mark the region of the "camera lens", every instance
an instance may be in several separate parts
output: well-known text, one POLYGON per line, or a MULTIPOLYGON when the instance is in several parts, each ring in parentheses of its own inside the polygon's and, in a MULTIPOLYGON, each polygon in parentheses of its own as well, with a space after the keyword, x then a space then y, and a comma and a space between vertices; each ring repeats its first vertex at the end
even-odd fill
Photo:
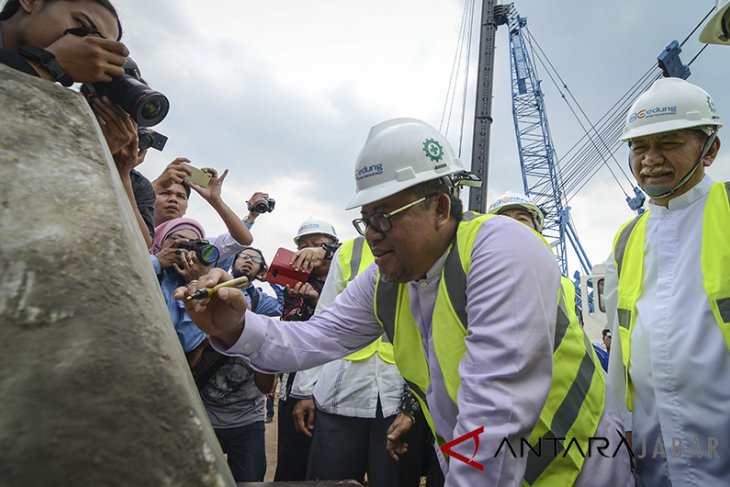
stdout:
POLYGON ((138 97, 134 100, 132 105, 133 115, 139 125, 148 127, 158 124, 164 119, 168 112, 169 108, 169 103, 167 99, 163 94, 150 89, 146 89, 142 92, 137 92, 138 97))
POLYGON ((107 95, 112 102, 118 105, 134 118, 139 127, 149 127, 160 123, 166 116, 169 110, 169 102, 165 95, 155 90, 149 88, 143 83, 131 76, 125 75, 116 77, 109 83, 95 83, 94 87, 100 95, 107 95))
POLYGON ((219 256, 219 252, 218 248, 212 245, 202 245, 198 250, 198 255, 200 259, 204 264, 208 265, 213 264, 218 260, 219 256))

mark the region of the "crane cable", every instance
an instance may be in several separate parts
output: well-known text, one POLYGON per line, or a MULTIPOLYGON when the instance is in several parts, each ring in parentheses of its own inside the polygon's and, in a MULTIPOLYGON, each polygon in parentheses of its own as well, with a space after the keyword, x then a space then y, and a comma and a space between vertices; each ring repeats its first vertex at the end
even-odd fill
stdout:
MULTIPOLYGON (((597 172, 600 163, 597 159, 601 159, 627 198, 626 192, 596 144, 590 131, 596 134, 602 146, 608 151, 611 158, 616 164, 627 181, 633 186, 633 182, 628 176, 621 165, 613 155, 620 146, 619 142, 613 150, 605 141, 609 131, 612 136, 607 140, 618 140, 621 128, 623 115, 637 95, 645 90, 654 81, 659 78, 660 74, 652 74, 657 66, 653 66, 600 120, 605 120, 610 113, 612 115, 600 133, 596 130, 596 125, 591 121, 537 41, 529 30, 525 29, 528 34, 528 41, 534 54, 533 42, 541 54, 534 57, 539 61, 585 133, 583 137, 568 151, 567 155, 583 140, 588 139, 579 150, 582 157, 573 156, 558 172, 561 188, 567 203, 597 172), (591 131, 587 129, 563 92, 555 77, 559 79, 561 84, 590 126, 591 131), (621 100, 629 100, 622 104, 621 100), (593 155, 585 156, 586 152, 593 155), (569 181, 566 186, 565 179, 569 181), (594 150, 590 150, 591 144, 594 150), (608 129, 604 130, 607 124, 608 129)), ((681 45, 684 45, 711 14, 715 10, 714 5, 710 10, 684 40, 681 45)), ((691 65, 706 48, 706 43, 690 61, 687 65, 691 65)))
MULTIPOLYGON (((467 70, 470 54, 473 23, 474 4, 475 0, 465 0, 465 6, 453 59, 451 71, 439 127, 439 131, 448 136, 454 105, 456 98, 457 87, 456 87, 461 69, 461 65, 462 59, 466 56, 467 70), (466 53, 464 48, 465 42, 467 46, 466 53)), ((464 101, 466 98, 466 90, 467 76, 464 82, 464 101)), ((463 113, 462 115, 462 134, 460 134, 460 141, 463 134, 463 113)), ((461 142, 459 150, 459 157, 461 154, 461 142)))

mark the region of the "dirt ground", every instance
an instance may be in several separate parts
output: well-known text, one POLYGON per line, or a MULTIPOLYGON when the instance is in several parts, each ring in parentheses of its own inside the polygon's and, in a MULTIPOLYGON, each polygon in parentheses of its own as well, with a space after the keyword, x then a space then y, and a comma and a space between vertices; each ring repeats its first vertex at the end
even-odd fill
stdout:
POLYGON ((278 401, 274 400, 275 408, 275 412, 273 421, 265 425, 265 437, 266 455, 267 467, 264 481, 273 481, 274 475, 276 469, 277 449, 277 436, 278 412, 278 401))

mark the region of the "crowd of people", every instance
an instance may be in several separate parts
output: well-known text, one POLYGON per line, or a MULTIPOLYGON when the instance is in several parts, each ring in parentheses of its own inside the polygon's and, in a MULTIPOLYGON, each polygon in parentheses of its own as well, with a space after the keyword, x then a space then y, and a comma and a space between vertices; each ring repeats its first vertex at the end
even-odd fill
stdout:
MULTIPOLYGON (((352 222, 359 237, 341 242, 327 215, 308 219, 291 231, 296 251, 286 265, 306 275, 284 285, 270 282, 271 294, 255 283, 272 279, 265 254, 253 245, 255 220, 274 207, 267 192, 254 192, 243 217, 224 202, 220 192, 228 173, 204 167, 207 184, 193 182, 188 158, 175 158, 153 182, 134 169, 145 160, 134 118, 107 98, 90 95, 88 99, 117 168, 159 284, 174 329, 208 416, 236 481, 262 481, 266 470, 265 429, 274 414, 274 393, 278 390, 276 481, 355 479, 379 487, 430 485, 647 485, 730 485, 730 416, 723 407, 730 403, 730 183, 715 182, 704 172, 718 156, 722 123, 710 93, 680 78, 660 78, 633 103, 626 116, 621 139, 628 144, 630 170, 650 200, 646 211, 619 228, 606 264, 606 299, 609 322, 598 348, 586 336, 575 308, 575 285, 560 272, 550 247, 541 234, 547 215, 525 195, 509 192, 496 199, 485 214, 462 210, 461 188, 478 184, 480 179, 466 170, 446 138, 427 123, 409 118, 392 119, 373 126, 355 162, 355 194, 347 209, 360 208, 361 216, 352 222), (205 224, 185 215, 193 192, 214 209, 228 232, 206 237, 205 224), (189 299, 195 292, 244 276, 241 286, 222 288, 202 299, 189 299)), ((123 74, 128 53, 117 14, 108 0, 7 0, 0 14, 0 63, 49 81, 103 83, 123 74)), ((703 35, 727 43, 729 5, 725 1, 703 35)))

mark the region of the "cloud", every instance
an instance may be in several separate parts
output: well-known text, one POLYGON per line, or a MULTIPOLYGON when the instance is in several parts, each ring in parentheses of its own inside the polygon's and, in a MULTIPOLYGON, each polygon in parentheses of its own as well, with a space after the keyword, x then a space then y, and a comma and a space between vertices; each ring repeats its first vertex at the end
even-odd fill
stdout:
MULTIPOLYGON (((189 0, 129 0, 118 4, 126 41, 151 86, 165 93, 171 100, 170 116, 157 128, 171 138, 164 154, 150 153, 141 171, 152 179, 177 155, 189 156, 195 165, 230 169, 223 196, 238 213, 245 215, 245 202, 255 190, 268 191, 278 202, 274 213, 262 216, 254 228, 255 239, 269 252, 279 246, 289 246, 297 225, 309 215, 331 219, 342 236, 355 235, 349 222, 357 212, 342 210, 354 193, 353 167, 370 127, 391 117, 412 116, 439 125, 464 3, 460 1, 414 0, 355 2, 333 0, 249 2, 222 1, 209 5, 189 0)), ((663 0, 596 2, 524 0, 517 5, 530 31, 568 85, 557 90, 542 66, 538 66, 546 101, 548 119, 559 158, 583 135, 561 96, 572 93, 592 120, 598 120, 627 89, 654 64, 657 55, 671 39, 683 40, 714 2, 673 2, 669 9, 663 0)), ((505 190, 523 191, 512 116, 509 53, 506 28, 499 27, 496 41, 488 202, 505 190)), ((582 242, 593 262, 604 259, 614 232, 630 215, 622 191, 604 168, 569 204, 582 242)), ((692 65, 692 80, 714 95, 720 114, 730 118, 730 101, 723 69, 729 50, 723 46, 710 46, 692 65)), ((472 59, 466 101, 462 159, 470 164, 476 61, 472 59)), ((203 220, 211 232, 223 231, 221 222, 200 199, 192 200, 189 213, 203 220)), ((716 179, 730 179, 727 149, 709 171, 716 179)), ((694 35, 683 45, 682 59, 686 64, 701 47, 694 35)), ((460 121, 454 117, 448 136, 458 147, 460 121)), ((623 191, 630 191, 630 184, 622 182, 623 191)), ((479 41, 471 41, 474 55, 479 41)), ((461 112, 461 97, 455 104, 461 112)))

